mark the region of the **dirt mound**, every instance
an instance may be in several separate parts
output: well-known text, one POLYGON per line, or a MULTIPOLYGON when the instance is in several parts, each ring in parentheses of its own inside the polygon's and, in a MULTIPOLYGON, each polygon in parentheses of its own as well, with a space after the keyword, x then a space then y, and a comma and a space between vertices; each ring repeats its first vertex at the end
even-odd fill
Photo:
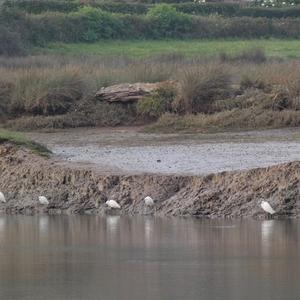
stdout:
POLYGON ((1 144, 0 149, 0 190, 7 196, 7 203, 0 206, 0 210, 7 213, 33 213, 37 212, 56 213, 106 213, 105 201, 109 199, 117 200, 122 205, 121 214, 138 214, 153 213, 160 215, 195 216, 213 218, 226 218, 249 217, 262 218, 266 217, 259 207, 259 200, 268 200, 278 213, 276 217, 298 217, 300 213, 300 162, 295 162, 272 167, 255 169, 248 171, 226 172, 201 177, 195 176, 176 176, 144 175, 128 176, 100 175, 93 171, 60 166, 49 160, 33 155, 29 150, 19 149, 7 144, 1 144), (145 207, 143 199, 147 194, 157 200, 156 208, 150 209, 145 207), (46 208, 40 208, 37 201, 38 195, 46 195, 51 204, 46 208))

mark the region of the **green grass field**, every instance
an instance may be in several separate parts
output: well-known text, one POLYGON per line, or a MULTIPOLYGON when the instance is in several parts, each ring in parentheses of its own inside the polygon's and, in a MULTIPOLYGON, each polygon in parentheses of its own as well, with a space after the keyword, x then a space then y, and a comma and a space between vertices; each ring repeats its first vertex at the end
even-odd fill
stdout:
POLYGON ((300 57, 300 40, 287 40, 272 39, 268 40, 184 40, 135 40, 131 41, 109 40, 89 44, 87 43, 67 44, 57 43, 50 44, 47 48, 39 48, 34 51, 38 53, 56 54, 85 55, 118 56, 122 55, 131 57, 142 58, 162 54, 174 53, 183 54, 187 56, 209 56, 224 52, 230 54, 234 54, 250 48, 260 48, 264 50, 268 56, 289 57, 300 57))

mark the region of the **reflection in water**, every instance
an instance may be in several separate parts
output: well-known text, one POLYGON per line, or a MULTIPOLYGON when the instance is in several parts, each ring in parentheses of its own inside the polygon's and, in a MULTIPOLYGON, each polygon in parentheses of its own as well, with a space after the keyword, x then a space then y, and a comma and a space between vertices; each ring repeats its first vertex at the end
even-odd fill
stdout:
POLYGON ((40 232, 46 232, 48 230, 49 220, 49 216, 45 215, 41 216, 38 219, 38 223, 40 232))
POLYGON ((44 299, 98 299, 110 300, 117 299, 139 300, 174 299, 226 299, 231 300, 276 299, 299 299, 300 287, 298 280, 300 273, 300 247, 299 243, 300 223, 296 221, 214 221, 190 219, 170 219, 147 217, 138 217, 134 218, 115 216, 105 218, 94 216, 44 216, 36 217, 9 216, 0 218, 0 299, 44 299))
POLYGON ((2 216, 0 218, 0 233, 4 232, 5 230, 6 222, 6 218, 2 216))
POLYGON ((266 220, 261 223, 261 227, 262 245, 262 249, 263 255, 267 255, 270 253, 272 245, 272 241, 274 229, 275 220, 266 220))
POLYGON ((145 237, 145 247, 147 247, 147 248, 151 246, 151 242, 153 239, 153 233, 154 219, 152 218, 146 217, 144 221, 145 237))
POLYGON ((107 216, 106 221, 107 227, 112 231, 116 231, 118 229, 120 218, 120 216, 107 216))

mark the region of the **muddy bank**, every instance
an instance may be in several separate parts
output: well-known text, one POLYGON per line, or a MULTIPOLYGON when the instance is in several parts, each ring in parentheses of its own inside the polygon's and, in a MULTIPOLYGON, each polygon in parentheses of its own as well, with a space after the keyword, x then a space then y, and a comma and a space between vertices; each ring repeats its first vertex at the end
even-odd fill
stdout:
POLYGON ((263 199, 269 201, 281 217, 298 217, 300 213, 300 198, 299 194, 300 182, 300 162, 289 163, 276 166, 245 171, 224 172, 205 176, 132 175, 102 175, 94 171, 61 166, 52 161, 33 155, 29 150, 19 149, 7 144, 1 144, 0 149, 0 188, 7 198, 7 203, 0 206, 0 211, 8 213, 87 213, 98 214, 109 213, 104 204, 107 199, 115 199, 123 206, 119 214, 141 214, 154 213, 158 215, 194 216, 213 218, 234 217, 248 217, 263 218, 264 216, 257 202, 263 199), (143 199, 147 194, 158 200, 156 208, 152 210, 145 207, 143 199), (40 207, 37 202, 38 195, 46 195, 50 202, 49 207, 40 207))
POLYGON ((91 129, 83 129, 61 130, 53 132, 33 132, 24 134, 29 138, 47 146, 61 162, 75 163, 85 168, 99 170, 105 174, 116 174, 121 175, 150 173, 154 174, 175 175, 186 175, 199 176, 226 171, 242 170, 268 166, 300 160, 300 141, 299 128, 289 129, 243 132, 238 133, 230 132, 214 134, 146 134, 140 131, 140 128, 95 128, 91 129))

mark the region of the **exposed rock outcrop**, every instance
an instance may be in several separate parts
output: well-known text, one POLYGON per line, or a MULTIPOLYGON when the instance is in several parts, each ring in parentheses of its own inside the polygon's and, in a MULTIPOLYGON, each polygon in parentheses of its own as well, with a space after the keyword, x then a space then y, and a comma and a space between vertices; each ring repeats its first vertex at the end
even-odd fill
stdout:
POLYGON ((137 83, 131 84, 125 83, 102 88, 96 93, 95 97, 100 100, 112 103, 113 102, 123 102, 121 103, 130 102, 134 102, 138 101, 147 96, 151 95, 162 83, 158 82, 159 83, 137 83))
POLYGON ((122 205, 121 214, 135 214, 154 213, 158 215, 169 215, 192 216, 215 218, 235 217, 248 217, 265 218, 264 214, 257 203, 263 199, 269 201, 273 207, 278 213, 277 217, 300 217, 300 162, 294 162, 266 168, 262 168, 246 171, 224 172, 201 177, 193 176, 170 176, 154 175, 118 176, 97 174, 93 171, 60 166, 49 160, 34 155, 29 151, 3 143, 0 147, 0 189, 5 195, 8 201, 0 206, 0 211, 8 213, 33 213, 37 212, 56 213, 107 213, 105 206, 106 199, 115 199, 122 205), (159 201, 153 210, 144 206, 143 198, 148 195, 159 201), (47 208, 41 208, 38 204, 37 197, 44 194, 51 203, 47 208))

